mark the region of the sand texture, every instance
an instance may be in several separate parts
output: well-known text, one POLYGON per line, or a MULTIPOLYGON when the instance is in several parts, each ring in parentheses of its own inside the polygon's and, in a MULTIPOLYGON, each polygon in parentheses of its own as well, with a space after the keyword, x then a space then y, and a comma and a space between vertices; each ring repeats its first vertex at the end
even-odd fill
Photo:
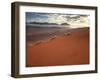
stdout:
POLYGON ((26 42, 26 67, 44 66, 49 66, 66 65, 72 65, 85 64, 89 64, 89 28, 79 28, 77 29, 71 29, 70 31, 70 29, 66 31, 61 31, 60 33, 58 29, 58 32, 54 33, 52 31, 52 34, 48 35, 47 33, 47 37, 45 34, 44 38, 40 35, 39 38, 38 36, 37 33, 34 32, 34 34, 30 32, 29 34, 27 30, 27 38, 28 38, 26 42), (34 37, 34 35, 37 35, 36 37, 34 37), (41 36, 41 39, 39 39, 40 36, 41 36), (36 40, 34 39, 35 38, 36 38, 36 40), (33 43, 32 41, 33 39, 33 43), (55 35, 52 35, 53 34, 55 35), (33 34, 33 37, 32 36, 33 34))

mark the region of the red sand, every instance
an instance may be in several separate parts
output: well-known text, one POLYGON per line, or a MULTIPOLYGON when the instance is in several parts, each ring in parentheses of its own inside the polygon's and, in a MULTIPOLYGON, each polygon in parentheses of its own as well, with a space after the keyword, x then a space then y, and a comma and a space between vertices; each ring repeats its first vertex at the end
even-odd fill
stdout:
POLYGON ((64 35, 57 37, 54 39, 50 40, 46 42, 41 42, 40 44, 36 45, 28 45, 28 41, 27 43, 26 54, 27 58, 26 56, 26 65, 27 67, 42 66, 49 66, 64 65, 70 65, 85 64, 89 64, 89 29, 82 29, 84 30, 79 30, 75 32, 71 32, 70 35, 64 35))

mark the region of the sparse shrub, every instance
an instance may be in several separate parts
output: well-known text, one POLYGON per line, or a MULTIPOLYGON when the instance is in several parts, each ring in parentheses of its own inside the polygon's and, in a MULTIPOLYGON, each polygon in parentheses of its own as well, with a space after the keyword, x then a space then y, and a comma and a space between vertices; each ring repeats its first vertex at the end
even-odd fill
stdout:
POLYGON ((64 33, 64 36, 68 36, 72 34, 70 33, 64 33))
POLYGON ((42 43, 42 41, 39 41, 34 44, 37 45, 38 45, 42 43))
POLYGON ((56 34, 55 36, 50 39, 51 40, 53 40, 57 38, 56 34))
POLYGON ((28 43, 27 45, 29 46, 33 46, 33 43, 28 43))

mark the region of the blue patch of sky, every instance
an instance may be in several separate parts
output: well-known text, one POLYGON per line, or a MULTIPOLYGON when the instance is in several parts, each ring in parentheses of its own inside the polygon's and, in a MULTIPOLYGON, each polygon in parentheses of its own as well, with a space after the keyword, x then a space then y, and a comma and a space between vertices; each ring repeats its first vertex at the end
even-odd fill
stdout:
POLYGON ((38 21, 39 22, 44 21, 45 22, 48 18, 48 13, 40 13, 30 12, 26 12, 26 22, 37 22, 38 21))

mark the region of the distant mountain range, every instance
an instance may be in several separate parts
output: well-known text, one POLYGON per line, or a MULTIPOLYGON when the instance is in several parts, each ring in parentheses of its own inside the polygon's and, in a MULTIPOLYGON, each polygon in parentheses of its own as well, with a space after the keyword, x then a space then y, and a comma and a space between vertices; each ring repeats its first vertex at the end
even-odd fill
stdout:
POLYGON ((42 22, 28 22, 25 24, 34 24, 47 25, 71 25, 67 23, 65 23, 60 24, 54 23, 42 22))

